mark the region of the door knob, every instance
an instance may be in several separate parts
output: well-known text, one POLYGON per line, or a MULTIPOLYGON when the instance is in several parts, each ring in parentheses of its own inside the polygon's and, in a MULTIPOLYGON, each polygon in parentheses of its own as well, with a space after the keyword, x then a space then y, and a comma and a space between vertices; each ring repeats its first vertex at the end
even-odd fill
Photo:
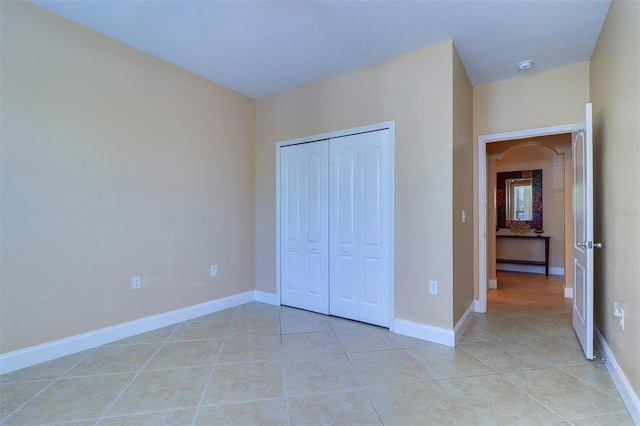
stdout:
POLYGON ((587 248, 587 242, 576 242, 576 246, 580 248, 587 248))

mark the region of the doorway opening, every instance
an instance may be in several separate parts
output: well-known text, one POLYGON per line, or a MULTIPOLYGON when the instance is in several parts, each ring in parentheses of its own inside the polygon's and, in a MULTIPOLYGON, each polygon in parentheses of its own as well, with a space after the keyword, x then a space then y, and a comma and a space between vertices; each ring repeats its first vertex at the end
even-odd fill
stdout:
MULTIPOLYGON (((494 210, 494 198, 493 191, 489 192, 488 182, 493 182, 495 169, 488 167, 487 163, 490 144, 507 143, 514 145, 526 145, 525 141, 537 138, 570 134, 576 125, 569 124, 565 125, 478 136, 478 198, 480 206, 478 217, 478 270, 479 278, 478 291, 479 289, 477 312, 487 312, 487 289, 495 283, 489 275, 489 261, 491 256, 491 267, 495 267, 495 248, 496 222, 492 214, 494 210)), ((572 243, 571 233, 572 227, 569 202, 569 211, 565 211, 564 258, 571 251, 565 246, 572 243)), ((571 282, 570 269, 565 267, 563 272, 565 273, 565 297, 572 296, 570 288, 566 285, 571 282)), ((565 156, 571 157, 571 150, 565 156)), ((571 185, 568 186, 567 191, 571 191, 571 185)), ((564 265, 569 264, 565 258, 564 265)))

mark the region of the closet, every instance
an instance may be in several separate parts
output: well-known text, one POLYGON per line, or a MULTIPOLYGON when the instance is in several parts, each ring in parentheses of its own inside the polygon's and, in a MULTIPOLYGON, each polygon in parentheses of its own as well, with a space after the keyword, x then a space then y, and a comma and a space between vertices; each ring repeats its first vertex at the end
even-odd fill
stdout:
POLYGON ((392 164, 391 157, 390 129, 384 129, 299 144, 280 146, 280 157, 280 286, 281 304, 388 327, 389 323, 391 283, 390 270, 392 164))

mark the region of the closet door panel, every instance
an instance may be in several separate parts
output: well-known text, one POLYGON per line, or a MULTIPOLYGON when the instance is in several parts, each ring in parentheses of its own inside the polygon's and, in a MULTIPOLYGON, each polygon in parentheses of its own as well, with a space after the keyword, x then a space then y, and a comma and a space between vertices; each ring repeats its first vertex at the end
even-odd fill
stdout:
POLYGON ((365 322, 383 326, 389 326, 389 305, 390 279, 389 275, 390 211, 389 205, 390 195, 390 151, 388 130, 359 134, 358 144, 359 168, 362 177, 361 202, 361 209, 358 216, 362 225, 359 229, 358 237, 360 242, 361 263, 361 297, 359 305, 359 320, 365 322))
POLYGON ((359 184, 357 170, 357 136, 348 136, 330 140, 330 300, 330 314, 353 319, 357 319, 357 308, 360 290, 359 285, 359 273, 357 239, 357 209, 359 184))
POLYGON ((315 143, 282 147, 280 151, 281 169, 280 181, 281 239, 280 255, 281 263, 281 304, 328 314, 328 153, 328 140, 315 143))
POLYGON ((388 205, 390 192, 389 184, 390 180, 388 130, 331 139, 330 147, 330 314, 384 326, 389 326, 389 257, 389 209, 388 205))

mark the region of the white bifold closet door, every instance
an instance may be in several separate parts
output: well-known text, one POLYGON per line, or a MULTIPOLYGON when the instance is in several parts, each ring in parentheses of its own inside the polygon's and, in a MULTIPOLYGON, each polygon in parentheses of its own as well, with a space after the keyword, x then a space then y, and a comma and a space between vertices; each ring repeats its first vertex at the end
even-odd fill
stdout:
POLYGON ((380 130, 317 142, 281 147, 280 186, 281 303, 285 305, 389 327, 390 282, 390 182, 391 176, 389 130, 380 130))
POLYGON ((389 254, 390 208, 389 204, 390 190, 389 138, 388 129, 338 138, 330 140, 330 185, 329 252, 330 314, 387 327, 389 323, 389 254))
POLYGON ((328 229, 328 140, 289 146, 281 148, 280 180, 281 186, 280 192, 281 202, 280 219, 281 243, 281 303, 287 305, 325 314, 329 314, 328 229))

